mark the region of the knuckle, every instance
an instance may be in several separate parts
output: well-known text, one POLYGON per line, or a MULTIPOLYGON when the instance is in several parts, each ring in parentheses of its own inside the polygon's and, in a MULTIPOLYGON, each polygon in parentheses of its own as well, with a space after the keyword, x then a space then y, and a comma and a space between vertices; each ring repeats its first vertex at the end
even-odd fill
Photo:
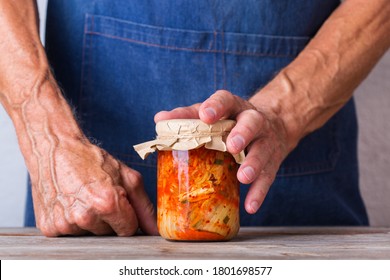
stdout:
POLYGON ((133 222, 128 224, 128 228, 120 232, 117 232, 117 235, 123 237, 127 237, 135 235, 137 231, 139 226, 137 221, 136 220, 133 222))
POLYGON ((59 234, 55 227, 54 228, 53 223, 50 222, 51 218, 52 217, 44 215, 40 215, 36 217, 36 226, 42 233, 44 235, 48 237, 54 237, 59 236, 59 234))
POLYGON ((75 224, 82 228, 87 228, 92 224, 93 220, 92 216, 91 215, 88 211, 81 211, 77 210, 72 213, 73 215, 73 220, 75 224))
POLYGON ((174 108, 171 112, 181 112, 185 111, 185 107, 176 107, 178 108, 174 108))
POLYGON ((142 186, 143 182, 143 178, 140 172, 131 169, 128 173, 128 178, 131 185, 132 186, 128 186, 132 188, 137 188, 141 186, 142 186))
POLYGON ((252 137, 258 134, 258 127, 254 124, 246 122, 247 123, 241 123, 239 127, 237 125, 237 128, 235 129, 239 130, 240 134, 247 136, 252 137))
POLYGON ((261 198, 264 198, 267 194, 267 189, 264 189, 266 188, 260 186, 260 187, 257 188, 257 196, 261 198))
POLYGON ((265 119, 263 114, 257 110, 255 109, 247 109, 245 112, 253 119, 260 121, 263 121, 265 119))
POLYGON ((60 217, 60 218, 55 219, 55 227, 57 231, 58 232, 62 235, 70 234, 74 233, 72 231, 72 227, 64 218, 60 217))
POLYGON ((226 90, 221 89, 219 90, 218 90, 212 95, 215 96, 230 97, 234 95, 230 92, 226 90))
POLYGON ((99 196, 95 200, 93 204, 93 208, 99 213, 104 215, 105 214, 109 214, 113 212, 117 209, 118 201, 118 195, 114 188, 102 188, 100 192, 99 191, 99 196))
POLYGON ((44 235, 47 237, 53 237, 58 236, 58 234, 53 228, 51 225, 45 222, 43 223, 37 223, 37 227, 42 233, 44 235))
POLYGON ((260 173, 263 181, 269 186, 273 183, 275 179, 275 175, 274 172, 271 172, 267 170, 263 169, 260 173))
POLYGON ((267 157, 265 155, 264 149, 261 149, 261 144, 260 140, 256 140, 258 141, 254 143, 248 148, 249 151, 246 158, 247 163, 253 165, 258 170, 264 167, 267 161, 267 157))
POLYGON ((264 125, 265 119, 262 113, 254 109, 246 109, 237 116, 237 119, 238 123, 236 127, 236 129, 243 133, 247 135, 255 136, 259 134, 260 134, 260 132, 264 130, 264 125))
POLYGON ((214 103, 212 102, 219 104, 223 106, 224 105, 232 103, 233 99, 234 101, 234 96, 231 92, 224 90, 218 90, 213 94, 209 100, 209 102, 214 103))
POLYGON ((253 126, 259 129, 264 129, 264 124, 266 123, 266 119, 264 115, 262 113, 255 109, 248 109, 243 112, 246 114, 246 123, 250 123, 254 125, 253 126))
POLYGON ((120 186, 116 186, 116 191, 119 199, 124 198, 128 197, 127 196, 127 193, 124 188, 120 186))

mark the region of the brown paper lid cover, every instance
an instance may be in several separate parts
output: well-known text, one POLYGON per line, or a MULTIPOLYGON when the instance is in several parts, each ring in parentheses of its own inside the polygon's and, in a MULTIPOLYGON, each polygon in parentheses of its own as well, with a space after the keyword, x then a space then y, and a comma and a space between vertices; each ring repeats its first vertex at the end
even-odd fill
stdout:
MULTIPOLYGON (((157 122, 156 127, 157 139, 133 146, 134 148, 141 158, 145 159, 149 154, 157 150, 189 150, 198 148, 202 146, 206 148, 225 152, 227 151, 226 144, 226 139, 228 134, 235 125, 237 123, 232 120, 221 120, 213 124, 207 124, 198 119, 173 119, 157 122)), ((245 157, 243 150, 240 154, 233 155, 237 163, 242 163, 245 157)))

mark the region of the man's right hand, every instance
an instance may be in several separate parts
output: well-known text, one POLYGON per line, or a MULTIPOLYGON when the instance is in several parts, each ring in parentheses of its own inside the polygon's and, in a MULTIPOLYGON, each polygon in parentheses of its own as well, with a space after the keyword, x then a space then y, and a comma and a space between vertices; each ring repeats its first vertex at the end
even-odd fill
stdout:
POLYGON ((24 98, 20 98, 19 102, 14 102, 11 110, 8 110, 15 125, 21 150, 31 177, 33 198, 37 225, 46 236, 94 234, 99 235, 116 234, 120 236, 129 236, 134 234, 139 226, 146 234, 157 234, 156 218, 153 206, 144 189, 141 175, 115 159, 105 151, 92 143, 84 136, 75 120, 71 109, 63 97, 52 76, 49 71, 38 75, 31 92, 23 94, 24 98))
POLYGON ((40 150, 49 152, 34 157, 34 165, 30 169, 37 227, 47 236, 74 235, 81 235, 90 233, 98 235, 116 234, 120 236, 129 236, 134 234, 139 226, 146 234, 157 234, 154 208, 144 189, 141 175, 115 159, 105 151, 87 141, 81 141, 77 139, 68 139, 64 141, 49 141, 50 136, 47 135, 48 140, 40 150))
POLYGON ((115 159, 109 154, 86 139, 74 118, 72 110, 63 97, 51 73, 44 49, 39 39, 37 9, 35 0, 22 0, 18 1, 0 1, 0 74, 0 101, 13 121, 21 150, 31 177, 34 206, 38 228, 47 236, 94 234, 98 235, 115 234, 122 236, 134 235, 139 226, 146 234, 157 234, 157 229, 153 206, 145 192, 140 174, 115 159))

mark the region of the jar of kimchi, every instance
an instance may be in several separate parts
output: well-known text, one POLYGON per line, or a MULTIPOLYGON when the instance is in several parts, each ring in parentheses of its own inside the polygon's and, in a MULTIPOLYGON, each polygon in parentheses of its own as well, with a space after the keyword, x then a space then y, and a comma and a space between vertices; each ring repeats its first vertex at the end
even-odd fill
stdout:
POLYGON ((144 156, 158 148, 157 179, 157 223, 160 236, 170 240, 205 241, 219 241, 232 239, 237 233, 239 229, 239 183, 236 176, 238 164, 243 158, 243 154, 232 155, 226 151, 226 136, 236 123, 231 120, 223 120, 211 125, 198 120, 190 119, 159 121, 156 126, 157 139, 135 147, 139 152, 143 150, 144 156))

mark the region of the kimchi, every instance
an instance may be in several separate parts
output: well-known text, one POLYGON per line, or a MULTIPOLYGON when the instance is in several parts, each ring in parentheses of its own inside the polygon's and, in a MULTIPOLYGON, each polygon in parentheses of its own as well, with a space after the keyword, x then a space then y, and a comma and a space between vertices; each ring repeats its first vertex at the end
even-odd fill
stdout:
POLYGON ((234 237, 239 229, 239 184, 236 176, 238 165, 230 153, 201 148, 183 151, 175 150, 158 152, 157 212, 157 220, 159 232, 163 238, 174 240, 202 240, 207 241, 228 240, 234 237))

